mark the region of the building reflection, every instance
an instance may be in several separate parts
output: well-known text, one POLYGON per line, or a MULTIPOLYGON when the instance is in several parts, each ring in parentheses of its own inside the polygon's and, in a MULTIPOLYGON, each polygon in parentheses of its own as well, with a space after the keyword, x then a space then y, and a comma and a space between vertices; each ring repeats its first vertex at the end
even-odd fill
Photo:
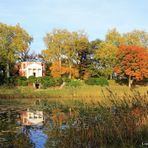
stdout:
POLYGON ((29 109, 26 111, 21 112, 21 124, 27 126, 34 126, 32 125, 42 126, 44 122, 44 118, 43 111, 30 111, 29 109))

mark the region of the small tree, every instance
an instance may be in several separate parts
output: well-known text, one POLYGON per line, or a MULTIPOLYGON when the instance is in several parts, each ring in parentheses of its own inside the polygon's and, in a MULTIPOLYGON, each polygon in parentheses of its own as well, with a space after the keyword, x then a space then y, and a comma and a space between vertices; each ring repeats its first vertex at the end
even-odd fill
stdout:
POLYGON ((117 74, 119 75, 123 75, 127 77, 128 79, 129 87, 130 89, 132 85, 134 80, 141 80, 145 78, 148 78, 148 52, 146 48, 139 47, 135 46, 120 46, 118 51, 117 54, 117 63, 114 69, 117 74))

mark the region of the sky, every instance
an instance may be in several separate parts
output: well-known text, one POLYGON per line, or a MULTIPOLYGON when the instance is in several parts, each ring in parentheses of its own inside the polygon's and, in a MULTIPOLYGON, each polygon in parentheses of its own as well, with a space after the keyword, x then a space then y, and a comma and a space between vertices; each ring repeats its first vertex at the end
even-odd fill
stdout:
POLYGON ((137 29, 148 31, 148 0, 0 0, 0 22, 11 25, 16 25, 18 22, 32 37, 33 35, 34 40, 30 47, 31 51, 36 51, 34 52, 39 53, 46 48, 43 41, 43 37, 45 37, 46 33, 52 32, 53 29, 67 29, 70 31, 77 31, 82 30, 86 32, 90 41, 97 39, 104 39, 106 34, 109 29, 115 28, 121 33, 128 32, 137 29))

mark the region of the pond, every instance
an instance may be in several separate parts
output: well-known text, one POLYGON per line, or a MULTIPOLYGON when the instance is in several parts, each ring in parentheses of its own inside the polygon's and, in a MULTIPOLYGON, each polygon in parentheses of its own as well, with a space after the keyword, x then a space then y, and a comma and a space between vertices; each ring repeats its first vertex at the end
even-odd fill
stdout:
POLYGON ((30 147, 43 148, 47 140, 47 135, 45 132, 46 128, 45 123, 48 120, 45 115, 43 111, 36 110, 32 110, 29 108, 21 110, 19 109, 5 108, 1 108, 0 111, 0 147, 30 147))
POLYGON ((0 105, 0 148, 55 148, 86 148, 109 147, 141 147, 145 146, 148 142, 148 103, 146 99, 141 98, 139 99, 135 99, 131 102, 124 101, 120 103, 113 101, 111 105, 109 106, 98 103, 87 104, 87 103, 78 101, 76 100, 66 104, 55 101, 41 100, 36 100, 36 101, 32 99, 28 100, 20 99, 22 100, 1 100, 0 105))

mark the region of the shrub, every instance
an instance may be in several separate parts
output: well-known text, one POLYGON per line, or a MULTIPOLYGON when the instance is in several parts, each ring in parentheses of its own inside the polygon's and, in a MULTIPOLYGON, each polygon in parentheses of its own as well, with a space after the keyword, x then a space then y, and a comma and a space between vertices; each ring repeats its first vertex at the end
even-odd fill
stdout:
POLYGON ((63 82, 62 78, 54 78, 55 84, 55 86, 60 86, 63 82))
POLYGON ((18 86, 27 86, 28 85, 27 78, 25 77, 18 77, 16 82, 18 86))
POLYGON ((20 77, 17 77, 21 80, 27 81, 26 80, 28 79, 24 76, 20 77))
POLYGON ((106 78, 102 77, 98 78, 91 78, 85 81, 86 84, 91 85, 98 85, 102 86, 109 85, 109 84, 106 78))
POLYGON ((67 83, 71 81, 71 79, 66 77, 64 77, 62 78, 63 82, 66 82, 67 83))
POLYGON ((28 79, 28 83, 35 83, 37 79, 35 76, 30 76, 28 79))
POLYGON ((72 80, 74 79, 71 80, 67 82, 66 81, 66 85, 72 87, 76 87, 81 86, 81 81, 79 80, 72 80))
POLYGON ((50 87, 55 85, 54 79, 48 76, 43 77, 39 78, 39 80, 40 78, 39 83, 41 83, 43 87, 44 88, 50 87))
POLYGON ((18 79, 14 76, 12 76, 8 78, 5 78, 4 83, 9 86, 15 86, 16 84, 16 79, 18 79))
POLYGON ((22 81, 21 86, 28 86, 28 82, 26 81, 22 81))

